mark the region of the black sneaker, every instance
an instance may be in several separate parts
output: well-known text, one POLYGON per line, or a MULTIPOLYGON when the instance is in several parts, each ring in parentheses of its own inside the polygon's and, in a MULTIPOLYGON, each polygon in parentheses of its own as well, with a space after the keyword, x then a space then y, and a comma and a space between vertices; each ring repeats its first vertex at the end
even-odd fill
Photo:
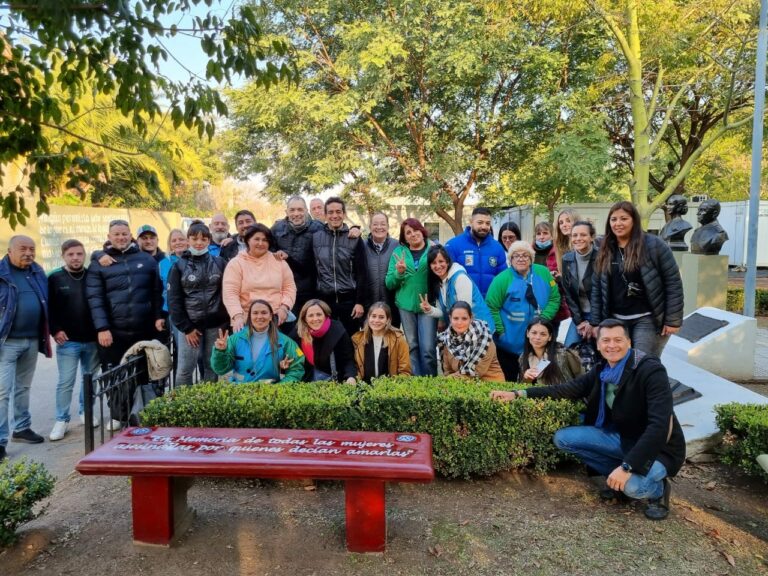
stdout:
POLYGON ((4 460, 6 459, 7 455, 5 446, 0 446, 0 463, 4 460))
POLYGON ((44 442, 44 437, 34 432, 30 427, 21 431, 13 432, 11 440, 13 442, 18 442, 32 444, 38 444, 44 442))
POLYGON ((666 519, 669 513, 669 509, 671 489, 671 484, 666 477, 663 481, 664 488, 662 498, 650 499, 645 510, 645 516, 651 520, 662 520, 666 519))

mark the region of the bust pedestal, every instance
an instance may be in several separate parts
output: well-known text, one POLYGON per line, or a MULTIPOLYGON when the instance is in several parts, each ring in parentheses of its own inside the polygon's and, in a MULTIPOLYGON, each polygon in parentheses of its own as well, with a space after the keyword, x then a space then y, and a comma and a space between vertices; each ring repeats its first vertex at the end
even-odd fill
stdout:
POLYGON ((728 255, 704 255, 685 252, 672 252, 681 272, 684 292, 684 316, 689 314, 701 307, 710 307, 726 310, 728 279, 728 255))

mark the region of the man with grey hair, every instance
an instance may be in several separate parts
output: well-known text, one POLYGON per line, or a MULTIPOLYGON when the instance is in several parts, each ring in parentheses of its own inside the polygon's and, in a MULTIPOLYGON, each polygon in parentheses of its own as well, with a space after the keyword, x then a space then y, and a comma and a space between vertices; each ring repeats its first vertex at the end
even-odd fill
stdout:
POLYGON ((311 218, 321 223, 322 224, 326 222, 324 203, 321 198, 316 197, 311 199, 310 206, 311 218))
POLYGON ((293 273, 297 291, 293 311, 297 317, 304 303, 315 296, 316 288, 316 265, 313 253, 312 242, 313 233, 322 229, 322 223, 310 218, 305 200, 300 196, 293 196, 287 200, 286 209, 286 218, 276 221, 272 228, 275 241, 276 256, 286 261, 293 273))
POLYGON ((234 241, 229 234, 229 225, 228 220, 223 213, 217 213, 212 216, 210 223, 210 229, 212 240, 208 250, 213 256, 219 256, 222 248, 234 241))
POLYGON ((48 287, 45 272, 35 261, 35 243, 30 237, 15 234, 9 241, 8 253, 0 263, 0 462, 5 458, 10 429, 13 425, 12 442, 42 443, 45 439, 31 429, 31 416, 29 411, 30 391, 39 351, 51 358, 47 311, 48 287), (13 397, 13 419, 9 418, 10 401, 13 397))

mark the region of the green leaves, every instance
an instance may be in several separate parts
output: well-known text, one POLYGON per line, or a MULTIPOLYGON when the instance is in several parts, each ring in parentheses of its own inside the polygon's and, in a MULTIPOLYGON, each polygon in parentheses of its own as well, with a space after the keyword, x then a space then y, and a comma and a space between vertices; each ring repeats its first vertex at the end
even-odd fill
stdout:
MULTIPOLYGON (((226 83, 236 75, 256 80, 261 86, 272 86, 282 80, 295 81, 296 75, 290 61, 291 51, 284 41, 264 38, 257 17, 257 9, 248 5, 240 6, 225 19, 218 11, 193 18, 190 30, 175 24, 165 27, 163 17, 170 17, 177 22, 182 14, 201 4, 200 0, 169 2, 162 0, 139 0, 129 3, 118 0, 85 4, 78 0, 39 0, 9 6, 0 22, 0 127, 0 163, 28 164, 34 177, 29 179, 29 189, 39 194, 42 208, 48 194, 59 187, 73 168, 72 157, 55 157, 44 129, 59 132, 59 137, 74 142, 79 138, 92 143, 100 139, 92 133, 77 133, 67 123, 68 113, 74 116, 83 113, 79 100, 87 91, 94 97, 106 97, 130 122, 140 137, 148 137, 151 122, 164 114, 160 102, 181 103, 171 105, 173 126, 184 125, 201 136, 213 137, 215 115, 227 112, 217 91, 199 80, 171 81, 159 66, 169 58, 162 39, 181 33, 200 39, 207 79, 226 83), (265 67, 264 60, 275 57, 277 61, 265 67)), ((1 180, 1 201, 16 183, 1 180)), ((19 213, 8 211, 6 217, 16 216, 11 223, 17 223, 19 213)))
POLYGON ((46 469, 44 465, 22 458, 12 462, 9 458, 0 463, 0 546, 6 546, 12 544, 16 539, 16 529, 23 524, 32 520, 42 511, 36 513, 34 509, 35 504, 47 497, 52 493, 55 482, 54 478, 46 469))

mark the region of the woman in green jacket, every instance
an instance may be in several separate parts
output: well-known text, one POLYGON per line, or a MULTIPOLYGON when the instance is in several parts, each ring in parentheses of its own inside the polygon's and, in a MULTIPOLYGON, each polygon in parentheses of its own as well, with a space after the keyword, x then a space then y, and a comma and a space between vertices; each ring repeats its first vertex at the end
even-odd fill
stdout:
POLYGON ((400 246, 395 249, 390 260, 385 282, 387 288, 395 292, 395 302, 400 312, 402 327, 408 343, 413 374, 417 376, 434 376, 437 372, 436 336, 437 320, 421 311, 421 300, 427 298, 427 281, 428 275, 427 252, 432 245, 428 239, 428 233, 424 226, 415 218, 408 218, 402 222, 400 233, 400 246))
POLYGON ((238 383, 268 381, 276 383, 295 382, 301 381, 304 373, 304 362, 303 353, 292 339, 278 331, 276 318, 273 309, 266 300, 252 300, 248 311, 247 322, 243 329, 228 337, 226 331, 219 329, 219 338, 215 341, 211 359, 211 367, 219 376, 232 371, 231 382, 238 383))

